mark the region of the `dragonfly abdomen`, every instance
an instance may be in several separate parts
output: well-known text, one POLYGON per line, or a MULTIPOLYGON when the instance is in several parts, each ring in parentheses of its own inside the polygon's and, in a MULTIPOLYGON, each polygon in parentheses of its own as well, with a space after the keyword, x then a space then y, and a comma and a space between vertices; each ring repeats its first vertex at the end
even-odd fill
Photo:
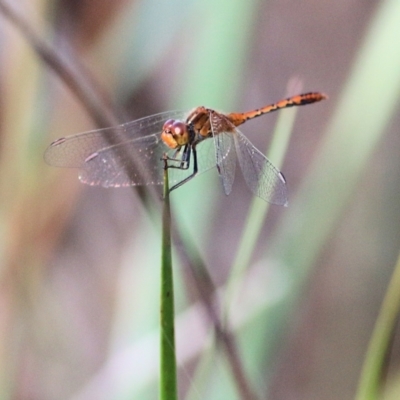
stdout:
POLYGON ((239 126, 248 120, 280 109, 309 104, 317 102, 327 98, 326 94, 315 92, 309 92, 311 93, 302 94, 291 97, 252 111, 243 113, 232 113, 227 115, 229 119, 235 126, 239 126))

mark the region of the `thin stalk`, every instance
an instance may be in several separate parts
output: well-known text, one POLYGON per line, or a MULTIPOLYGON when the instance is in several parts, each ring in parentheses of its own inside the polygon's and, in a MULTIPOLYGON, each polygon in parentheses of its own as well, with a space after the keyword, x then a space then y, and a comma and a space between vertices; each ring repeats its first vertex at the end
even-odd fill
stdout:
POLYGON ((161 271, 161 295, 160 318, 160 400, 173 400, 177 399, 176 358, 175 351, 174 307, 173 275, 171 249, 171 221, 168 174, 167 162, 165 160, 164 175, 164 201, 162 223, 162 248, 161 271))
POLYGON ((367 351, 363 366, 356 398, 358 400, 372 400, 380 398, 381 382, 385 361, 391 342, 392 337, 397 321, 400 310, 400 253, 397 262, 378 316, 376 323, 367 351))

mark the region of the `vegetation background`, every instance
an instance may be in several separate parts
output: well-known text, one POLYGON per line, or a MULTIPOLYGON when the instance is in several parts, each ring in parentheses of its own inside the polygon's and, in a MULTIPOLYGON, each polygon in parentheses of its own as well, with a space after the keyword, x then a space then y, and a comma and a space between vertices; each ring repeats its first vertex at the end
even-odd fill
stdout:
MULTIPOLYGON (((79 0, 0 0, 0 383, 0 399, 157 399, 160 236, 160 209, 148 212, 134 190, 87 187, 79 183, 76 171, 51 168, 43 162, 43 150, 56 138, 99 127, 67 85, 33 49, 19 29, 5 15, 3 7, 8 4, 32 26, 35 32, 61 55, 65 64, 79 70, 87 84, 96 81, 105 104, 110 98, 120 123, 170 109, 189 109, 199 105, 227 111, 245 111, 271 103, 295 92, 324 91, 330 100, 295 110, 285 110, 246 124, 242 130, 263 152, 273 140, 283 147, 282 134, 297 117, 281 169, 288 180, 289 208, 271 206, 265 219, 262 212, 254 218, 263 225, 250 245, 242 237, 247 222, 256 233, 256 222, 248 222, 251 203, 259 211, 261 200, 254 200, 238 172, 231 196, 224 196, 215 170, 201 175, 172 194, 173 212, 182 237, 192 237, 222 298, 219 305, 233 333, 241 367, 258 398, 283 399, 354 399, 371 332, 396 262, 400 241, 399 108, 400 86, 400 3, 396 0, 305 1, 205 0, 79 0), (236 255, 239 248, 251 251, 249 259, 236 255)), ((180 399, 240 399, 231 365, 193 282, 187 276, 188 266, 175 253, 177 288, 177 338, 180 399)), ((383 387, 384 399, 399 398, 399 335, 394 334, 383 387)))

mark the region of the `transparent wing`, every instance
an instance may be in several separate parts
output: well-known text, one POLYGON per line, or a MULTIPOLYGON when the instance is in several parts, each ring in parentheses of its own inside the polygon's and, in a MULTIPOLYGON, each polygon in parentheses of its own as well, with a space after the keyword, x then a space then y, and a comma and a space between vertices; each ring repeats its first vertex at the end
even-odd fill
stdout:
MULTIPOLYGON (((235 176, 236 164, 236 155, 233 134, 229 132, 216 133, 221 130, 220 127, 225 125, 220 122, 221 114, 212 113, 210 118, 212 131, 214 140, 216 162, 218 170, 223 186, 225 194, 229 195, 231 191, 235 176)), ((234 128, 233 124, 231 128, 234 128)))
POLYGON ((163 180, 162 167, 161 161, 163 144, 159 134, 146 135, 145 137, 122 142, 122 143, 106 147, 89 155, 84 163, 81 167, 79 178, 82 182, 91 185, 100 185, 104 187, 122 187, 135 185, 162 184, 163 180))
MULTIPOLYGON (((177 159, 176 163, 172 161, 167 161, 171 165, 178 165, 182 155, 182 150, 178 153, 174 150, 166 146, 161 140, 159 134, 153 134, 116 145, 108 147, 89 156, 81 169, 79 177, 82 182, 91 185, 100 185, 106 187, 123 187, 137 185, 159 185, 163 184, 163 174, 164 162, 162 159, 164 153, 170 158, 177 159), (134 158, 135 163, 131 163, 134 158)), ((206 140, 198 145, 198 174, 216 166, 213 150, 210 153, 210 146, 211 140, 206 140)), ((191 162, 189 169, 169 168, 169 183, 174 184, 179 182, 192 174, 193 166, 191 162)))
MULTIPOLYGON (((138 185, 163 184, 163 162, 161 158, 165 152, 170 158, 180 159, 181 154, 167 147, 160 138, 162 127, 167 119, 184 119, 186 112, 172 111, 151 116, 114 127, 92 131, 60 139, 52 143, 45 152, 45 161, 51 165, 61 167, 73 167, 80 168, 79 178, 84 183, 91 185, 100 185, 104 187, 120 187, 138 185)), ((206 140, 197 146, 199 173, 206 171, 216 165, 214 151, 210 152, 210 140, 206 140)), ((193 166, 188 169, 169 168, 169 178, 171 183, 177 183, 191 174, 193 166)))
POLYGON ((52 143, 45 151, 44 158, 47 163, 53 166, 60 167, 79 168, 83 167, 87 158, 94 153, 98 152, 113 145, 123 144, 125 142, 129 142, 135 139, 155 134, 160 134, 164 123, 168 119, 183 119, 187 113, 179 111, 169 111, 129 122, 118 126, 90 131, 74 135, 59 139, 52 143))
POLYGON ((279 170, 256 148, 250 142, 237 128, 233 136, 234 136, 236 151, 244 178, 252 193, 270 203, 280 205, 287 205, 287 190, 285 178, 279 170))

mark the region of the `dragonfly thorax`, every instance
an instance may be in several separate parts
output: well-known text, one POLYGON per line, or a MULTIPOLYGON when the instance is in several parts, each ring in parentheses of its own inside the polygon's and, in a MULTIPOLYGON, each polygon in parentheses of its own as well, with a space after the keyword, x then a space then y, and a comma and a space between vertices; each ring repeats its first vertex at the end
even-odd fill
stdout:
POLYGON ((179 148, 189 143, 191 139, 187 124, 180 120, 169 119, 164 123, 162 131, 161 136, 162 141, 169 147, 173 149, 179 148))

